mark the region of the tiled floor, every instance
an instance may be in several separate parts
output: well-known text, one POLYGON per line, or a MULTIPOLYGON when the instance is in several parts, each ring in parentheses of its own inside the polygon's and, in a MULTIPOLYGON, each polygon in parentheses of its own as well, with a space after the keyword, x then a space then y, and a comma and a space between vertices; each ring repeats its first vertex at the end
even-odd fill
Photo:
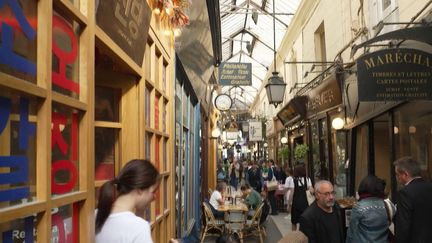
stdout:
MULTIPOLYGON (((265 224, 267 235, 268 236, 264 237, 264 243, 277 243, 282 237, 284 235, 288 232, 291 231, 291 225, 290 216, 286 213, 280 213, 276 216, 270 215, 268 218, 266 223, 265 224)), ((260 242, 259 241, 259 237, 252 237, 252 236, 244 239, 244 243, 260 242)), ((205 239, 204 243, 212 243, 216 241, 217 236, 210 236, 205 239)))

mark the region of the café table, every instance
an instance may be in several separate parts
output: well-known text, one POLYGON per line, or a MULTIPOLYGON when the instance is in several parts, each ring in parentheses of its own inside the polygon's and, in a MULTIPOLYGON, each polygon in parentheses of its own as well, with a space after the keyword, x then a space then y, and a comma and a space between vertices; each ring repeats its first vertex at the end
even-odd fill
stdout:
POLYGON ((223 212, 232 211, 245 211, 247 212, 249 210, 247 205, 241 202, 236 203, 238 204, 233 204, 225 202, 225 204, 218 207, 218 210, 223 212))

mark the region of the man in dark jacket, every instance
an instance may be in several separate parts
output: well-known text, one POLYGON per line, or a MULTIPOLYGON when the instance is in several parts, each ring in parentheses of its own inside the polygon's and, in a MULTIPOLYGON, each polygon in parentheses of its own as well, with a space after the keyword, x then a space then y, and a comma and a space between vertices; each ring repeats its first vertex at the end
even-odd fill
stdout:
POLYGON ((316 199, 314 203, 309 206, 303 213, 300 218, 300 230, 308 237, 309 243, 343 243, 345 240, 341 214, 340 209, 336 203, 335 205, 335 192, 332 183, 323 179, 315 184, 315 195, 316 199))
POLYGON ((432 183, 426 181, 420 176, 421 172, 421 169, 418 163, 411 157, 404 157, 394 162, 395 167, 396 177, 399 183, 404 186, 398 193, 397 208, 395 219, 395 231, 396 243, 424 243, 432 241, 432 229, 430 221, 432 218, 432 183))

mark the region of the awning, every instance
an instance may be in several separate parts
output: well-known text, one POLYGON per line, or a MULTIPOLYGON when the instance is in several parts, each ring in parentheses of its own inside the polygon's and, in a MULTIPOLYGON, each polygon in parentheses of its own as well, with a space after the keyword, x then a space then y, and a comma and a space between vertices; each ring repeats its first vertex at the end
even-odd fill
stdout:
POLYGON ((306 107, 307 99, 309 99, 305 96, 297 96, 293 98, 278 112, 277 116, 284 126, 293 123, 306 117, 306 107))

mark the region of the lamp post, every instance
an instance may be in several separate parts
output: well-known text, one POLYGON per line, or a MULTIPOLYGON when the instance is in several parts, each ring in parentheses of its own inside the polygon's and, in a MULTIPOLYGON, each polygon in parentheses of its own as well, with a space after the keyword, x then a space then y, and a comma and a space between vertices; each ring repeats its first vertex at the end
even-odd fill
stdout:
POLYGON ((268 143, 266 142, 264 142, 263 147, 264 153, 263 151, 265 161, 267 158, 267 153, 266 155, 267 150, 266 152, 268 145, 268 143))
POLYGON ((273 104, 276 107, 281 103, 283 102, 286 86, 283 79, 277 74, 279 74, 276 69, 276 45, 275 18, 275 0, 273 2, 273 24, 274 50, 273 48, 274 54, 274 60, 273 62, 274 70, 265 87, 268 99, 269 99, 269 104, 273 104))

